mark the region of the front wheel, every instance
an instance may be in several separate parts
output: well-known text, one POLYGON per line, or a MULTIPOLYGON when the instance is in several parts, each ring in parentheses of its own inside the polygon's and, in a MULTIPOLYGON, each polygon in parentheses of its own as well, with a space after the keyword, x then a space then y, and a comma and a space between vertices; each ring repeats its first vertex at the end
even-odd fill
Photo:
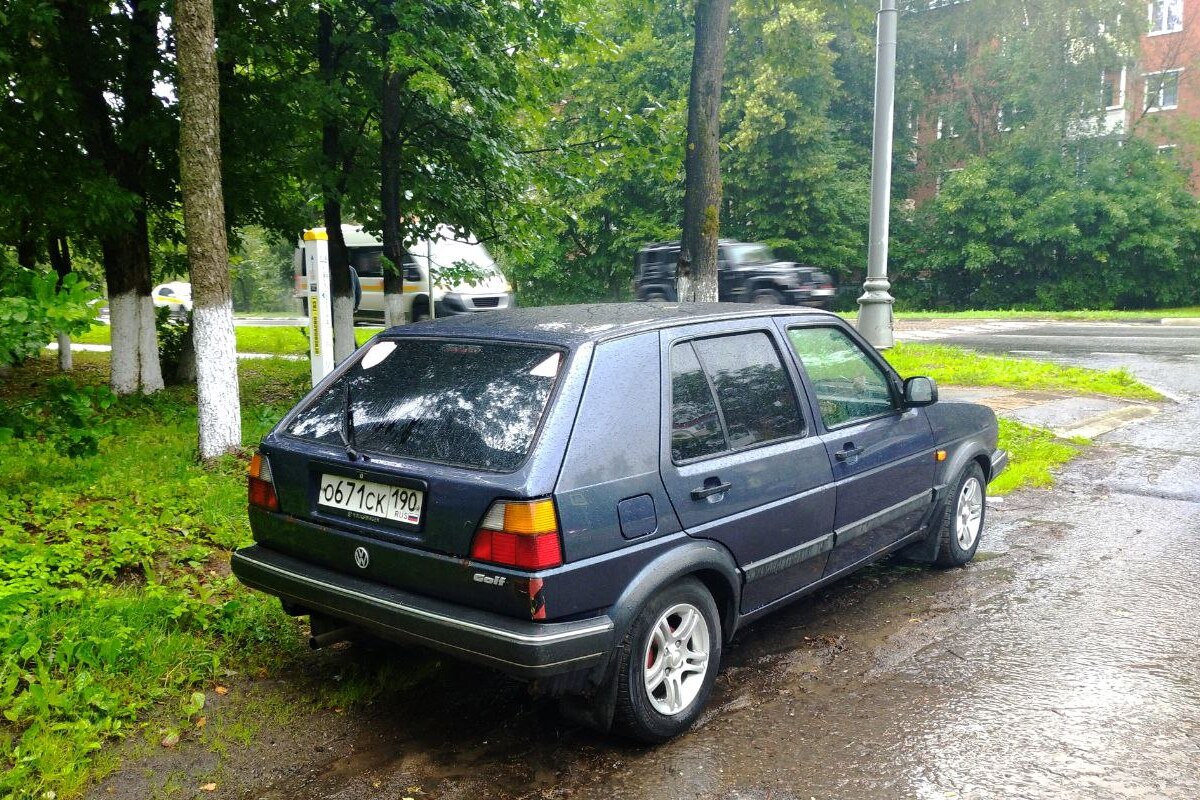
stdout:
POLYGON ((973 463, 963 471, 954 487, 954 494, 948 499, 945 512, 940 522, 940 540, 936 564, 942 567, 961 566, 970 561, 976 553, 983 530, 986 513, 986 480, 982 469, 978 463, 973 463))
POLYGON ((721 629, 716 605, 709 591, 696 579, 686 579, 661 592, 644 607, 623 641, 618 656, 616 722, 618 728, 632 738, 649 743, 661 743, 682 734, 693 724, 705 707, 711 694, 721 656, 721 629))

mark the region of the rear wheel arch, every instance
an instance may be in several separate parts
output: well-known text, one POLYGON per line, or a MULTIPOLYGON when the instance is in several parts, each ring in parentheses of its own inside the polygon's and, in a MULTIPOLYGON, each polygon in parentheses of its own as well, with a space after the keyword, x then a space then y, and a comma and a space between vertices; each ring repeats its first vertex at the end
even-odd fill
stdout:
POLYGON ((709 541, 689 540, 680 546, 649 562, 626 587, 612 607, 611 616, 614 623, 614 639, 619 641, 623 637, 642 609, 656 594, 686 578, 692 577, 700 581, 712 595, 720 615, 724 638, 728 640, 735 630, 740 596, 737 567, 731 554, 718 544, 709 541))

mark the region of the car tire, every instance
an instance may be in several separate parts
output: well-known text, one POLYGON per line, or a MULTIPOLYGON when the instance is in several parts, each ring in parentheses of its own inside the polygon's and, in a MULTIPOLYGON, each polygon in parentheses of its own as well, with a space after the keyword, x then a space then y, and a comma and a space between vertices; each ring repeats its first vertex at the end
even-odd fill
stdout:
POLYGON ((420 322, 430 319, 429 308, 428 302, 424 298, 416 300, 413 304, 411 313, 412 317, 412 322, 420 322))
POLYGON ((940 520, 938 554, 934 564, 944 568, 966 565, 974 557, 983 533, 986 511, 986 480, 982 469, 978 463, 972 462, 960 475, 948 497, 944 512, 940 520))
POLYGON ((646 293, 643 301, 650 302, 669 302, 669 298, 664 293, 656 291, 651 291, 646 293))
POLYGON ((688 578, 655 595, 641 610, 619 648, 616 669, 617 690, 614 724, 616 730, 631 738, 644 743, 661 743, 680 735, 689 729, 703 711, 711 695, 720 661, 722 632, 717 607, 710 592, 696 579, 688 578))
POLYGON ((760 289, 753 292, 750 299, 752 303, 766 305, 779 305, 785 302, 784 296, 777 290, 768 288, 760 289))

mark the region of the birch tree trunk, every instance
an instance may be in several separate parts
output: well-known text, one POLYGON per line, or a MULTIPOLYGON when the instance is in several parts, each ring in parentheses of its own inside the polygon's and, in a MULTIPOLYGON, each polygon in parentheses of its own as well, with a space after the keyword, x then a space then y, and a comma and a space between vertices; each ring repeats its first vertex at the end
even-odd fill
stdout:
POLYGON ((689 90, 683 230, 677 276, 678 299, 682 302, 714 302, 718 300, 717 248, 721 183, 719 166, 720 104, 731 0, 698 0, 696 7, 694 51, 689 90))
POLYGON ((212 0, 177 0, 174 19, 180 82, 180 163, 186 240, 193 297, 192 333, 195 345, 198 398, 199 448, 201 459, 208 460, 241 447, 241 426, 236 353, 221 175, 219 119, 219 92, 215 52, 214 18, 212 0))

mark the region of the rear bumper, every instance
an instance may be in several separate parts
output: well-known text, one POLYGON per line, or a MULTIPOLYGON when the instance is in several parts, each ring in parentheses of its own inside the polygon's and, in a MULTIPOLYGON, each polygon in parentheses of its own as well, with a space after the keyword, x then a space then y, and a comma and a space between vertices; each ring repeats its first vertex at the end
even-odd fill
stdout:
POLYGON ((231 562, 232 571, 244 584, 305 608, 337 618, 386 638, 417 643, 524 678, 540 678, 594 667, 607 657, 612 647, 613 623, 607 615, 569 622, 541 623, 519 620, 407 592, 303 562, 256 544, 234 552, 231 562))
POLYGON ((997 449, 991 454, 991 468, 989 472, 989 482, 994 479, 1005 470, 1009 462, 1009 453, 1007 450, 997 449))

